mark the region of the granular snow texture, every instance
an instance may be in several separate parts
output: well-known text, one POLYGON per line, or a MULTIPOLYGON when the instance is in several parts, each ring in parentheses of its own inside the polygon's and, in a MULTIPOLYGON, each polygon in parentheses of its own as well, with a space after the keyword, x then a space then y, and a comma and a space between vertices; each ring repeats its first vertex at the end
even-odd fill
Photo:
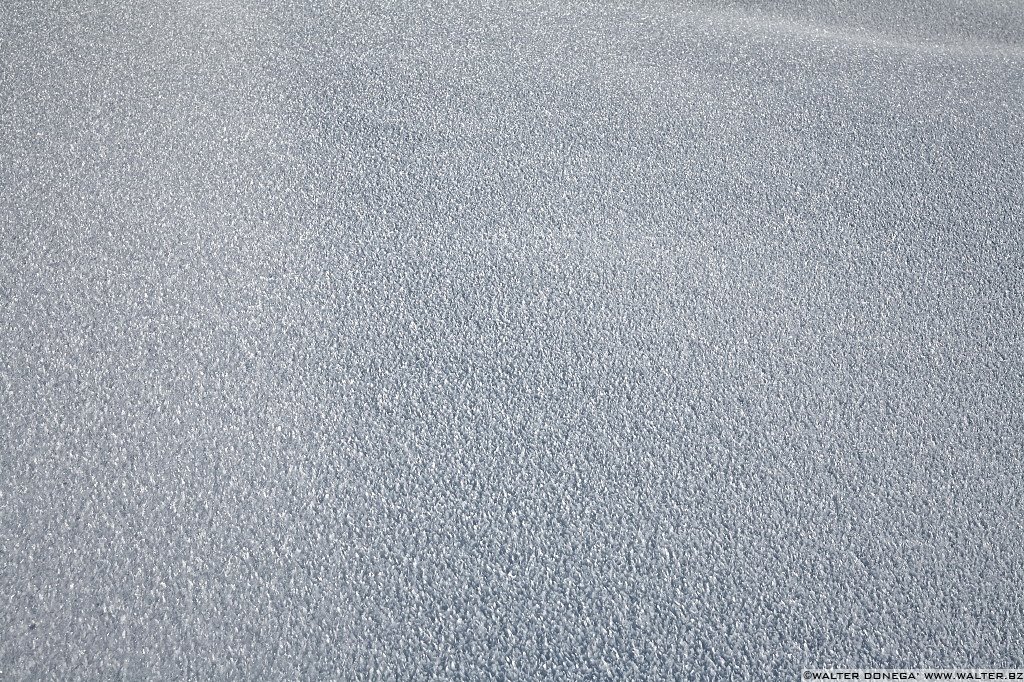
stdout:
POLYGON ((458 679, 462 680, 795 679, 805 666, 1024 666, 1024 4, 1018 1, 779 2, 335 0, 331 3, 218 0, 131 4, 122 0, 6 0, 0 14, 0 679, 458 679))

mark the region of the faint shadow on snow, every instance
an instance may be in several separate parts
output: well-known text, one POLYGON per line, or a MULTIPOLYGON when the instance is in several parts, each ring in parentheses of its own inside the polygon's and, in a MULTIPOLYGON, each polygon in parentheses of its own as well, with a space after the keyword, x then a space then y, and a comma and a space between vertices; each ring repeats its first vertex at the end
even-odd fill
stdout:
POLYGON ((905 37, 856 24, 844 25, 787 16, 780 16, 753 9, 708 9, 694 12, 687 17, 690 22, 708 29, 740 34, 746 37, 759 36, 767 40, 789 40, 813 43, 823 47, 833 47, 839 49, 861 48, 899 53, 968 58, 1024 58, 1024 47, 979 37, 962 39, 951 36, 928 37, 909 34, 905 37))

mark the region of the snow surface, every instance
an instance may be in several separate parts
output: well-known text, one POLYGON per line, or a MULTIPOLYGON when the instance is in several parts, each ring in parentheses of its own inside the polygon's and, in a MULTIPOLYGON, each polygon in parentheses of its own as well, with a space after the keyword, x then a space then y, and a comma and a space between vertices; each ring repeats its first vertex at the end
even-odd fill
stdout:
POLYGON ((640 2, 359 0, 312 3, 229 0, 162 3, 6 0, 0 21, 0 679, 795 679, 801 666, 1024 666, 1024 2, 640 2))

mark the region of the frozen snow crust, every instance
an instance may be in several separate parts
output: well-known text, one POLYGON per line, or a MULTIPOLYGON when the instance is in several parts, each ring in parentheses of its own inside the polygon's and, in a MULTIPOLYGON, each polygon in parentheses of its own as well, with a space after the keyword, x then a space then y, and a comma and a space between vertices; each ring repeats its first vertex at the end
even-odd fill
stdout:
POLYGON ((1024 7, 1018 2, 823 3, 503 2, 27 2, 11 0, 0 11, 0 679, 796 679, 801 666, 1024 666, 1024 211, 1024 7))

